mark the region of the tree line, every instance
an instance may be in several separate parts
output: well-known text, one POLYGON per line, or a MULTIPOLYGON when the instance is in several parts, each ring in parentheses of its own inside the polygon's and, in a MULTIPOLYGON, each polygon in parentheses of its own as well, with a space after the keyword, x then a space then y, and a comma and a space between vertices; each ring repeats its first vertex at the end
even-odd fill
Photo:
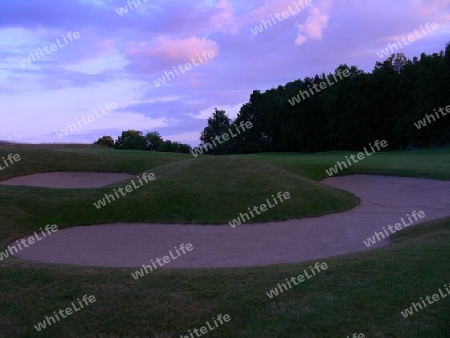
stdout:
POLYGON ((190 145, 163 139, 158 132, 149 132, 144 136, 141 131, 132 130, 122 131, 122 134, 115 140, 110 136, 104 136, 95 141, 94 144, 117 149, 126 150, 143 150, 161 152, 170 152, 189 153, 191 149, 190 145))
MULTIPOLYGON (((357 150, 378 139, 388 140, 390 149, 403 149, 436 147, 450 144, 450 117, 444 117, 419 129, 416 123, 440 108, 450 106, 450 42, 443 51, 429 55, 424 53, 410 60, 402 53, 393 54, 385 60, 377 62, 371 72, 366 73, 355 66, 339 65, 334 74, 317 74, 312 77, 306 77, 262 92, 258 90, 253 91, 248 102, 241 107, 236 119, 232 121, 223 110, 215 109, 200 137, 203 153, 215 155, 264 152, 316 152, 334 150, 357 150), (248 121, 252 123, 252 128, 232 137, 229 141, 218 144, 214 141, 248 121), (215 144, 215 147, 204 147, 209 144, 215 144)), ((162 139, 158 132, 149 132, 144 136, 141 131, 130 130, 122 132, 116 141, 108 135, 98 139, 95 144, 121 149, 147 150, 152 151, 189 153, 192 149, 189 145, 162 139)))
POLYGON ((254 89, 248 102, 242 106, 235 121, 231 121, 224 111, 215 109, 200 137, 201 146, 211 142, 214 138, 223 134, 230 128, 237 127, 241 122, 250 121, 254 127, 236 136, 226 143, 204 152, 212 154, 228 154, 278 151, 279 152, 315 152, 333 150, 357 150, 378 139, 387 140, 391 149, 419 148, 443 146, 450 144, 450 116, 441 118, 437 121, 419 129, 413 124, 441 107, 450 106, 450 42, 443 51, 429 55, 423 53, 411 60, 401 53, 393 54, 385 60, 376 63, 372 72, 367 73, 354 66, 340 65, 333 74, 319 74, 282 85, 263 92, 254 89), (330 79, 336 79, 336 74, 344 74, 345 76, 330 85, 330 79), (326 89, 313 92, 312 88, 322 88, 323 82, 328 82, 326 89), (297 96, 302 92, 301 100, 292 100, 297 96))

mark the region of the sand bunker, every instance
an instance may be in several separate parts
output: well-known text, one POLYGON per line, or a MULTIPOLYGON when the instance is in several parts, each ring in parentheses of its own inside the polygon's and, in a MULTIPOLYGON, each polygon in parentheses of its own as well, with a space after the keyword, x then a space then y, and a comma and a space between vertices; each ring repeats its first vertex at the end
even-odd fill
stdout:
POLYGON ((192 243, 194 250, 168 263, 164 267, 173 268, 236 267, 297 262, 314 259, 323 259, 331 256, 366 250, 389 244, 387 239, 368 248, 362 241, 374 235, 374 231, 382 232, 382 228, 399 222, 414 210, 423 210, 426 216, 421 222, 443 217, 450 216, 450 182, 421 179, 363 175, 353 175, 326 179, 324 183, 352 192, 361 198, 361 205, 349 211, 320 217, 286 221, 243 225, 232 228, 229 224, 218 226, 149 224, 107 224, 94 226, 74 227, 56 232, 49 237, 19 252, 18 257, 42 262, 63 263, 97 266, 126 267, 138 267, 167 255, 182 243, 192 243))
POLYGON ((50 173, 41 173, 11 178, 1 182, 0 185, 15 185, 39 187, 76 189, 89 188, 98 188, 134 177, 133 175, 118 173, 86 172, 52 172, 50 173))

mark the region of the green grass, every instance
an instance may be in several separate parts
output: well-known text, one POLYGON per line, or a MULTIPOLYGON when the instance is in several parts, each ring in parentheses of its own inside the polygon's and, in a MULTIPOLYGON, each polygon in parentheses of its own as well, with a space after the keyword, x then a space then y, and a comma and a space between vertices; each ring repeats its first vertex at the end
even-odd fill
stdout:
MULTIPOLYGON (((351 174, 376 174, 436 179, 443 180, 450 180, 450 149, 432 149, 430 150, 421 150, 398 152, 386 152, 376 153, 341 171, 336 176, 351 174)), ((345 162, 345 156, 356 155, 359 151, 336 151, 330 152, 311 154, 285 153, 267 153, 261 154, 245 155, 246 157, 266 162, 281 168, 311 179, 318 180, 328 177, 325 171, 332 166, 336 165, 336 161, 345 162)))
POLYGON ((43 172, 62 171, 83 171, 127 173, 136 174, 160 166, 187 159, 191 159, 193 155, 173 153, 157 153, 141 151, 121 151, 104 148, 69 149, 59 148, 52 149, 46 148, 0 147, 0 154, 3 156, 9 154, 20 154, 21 160, 5 170, 0 171, 0 181, 11 177, 43 172))
MULTIPOLYGON (((450 282, 450 217, 396 233, 390 246, 371 251, 319 260, 329 265, 327 270, 271 300, 265 294, 287 278, 298 275, 316 261, 263 267, 224 269, 174 269, 160 270, 136 281, 129 275, 136 269, 83 267, 38 263, 11 258, 0 263, 0 337, 180 337, 221 313, 230 315, 232 321, 209 333, 207 337, 347 337, 355 332, 364 333, 366 337, 447 337, 450 330, 450 296, 404 319, 399 312, 450 282), (38 334, 33 326, 55 311, 68 306, 75 298, 93 294, 98 301, 38 334)), ((347 209, 359 203, 353 195, 324 185, 317 181, 327 176, 324 171, 348 154, 341 152, 310 155, 298 154, 265 154, 238 156, 194 158, 190 155, 116 151, 107 149, 39 149, 0 147, 0 154, 20 153, 23 160, 6 170, 0 171, 0 179, 37 172, 62 171, 154 172, 157 179, 98 211, 91 204, 113 188, 64 190, 39 188, 0 186, 0 250, 4 250, 8 242, 47 223, 55 223, 60 227, 117 221, 144 222, 225 223, 250 206, 258 204, 277 191, 291 191, 291 199, 259 216, 255 222, 309 216, 347 209)), ((353 173, 378 173, 418 177, 431 177, 449 180, 450 174, 450 156, 446 150, 376 154, 349 169, 353 173)))

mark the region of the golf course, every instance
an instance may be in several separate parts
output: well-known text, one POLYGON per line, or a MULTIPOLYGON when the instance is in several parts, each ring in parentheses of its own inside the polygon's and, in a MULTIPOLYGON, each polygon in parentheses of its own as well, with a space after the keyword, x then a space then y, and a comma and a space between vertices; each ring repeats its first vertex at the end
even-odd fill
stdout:
POLYGON ((346 337, 361 333, 368 337, 450 337, 450 298, 444 298, 405 317, 401 312, 450 283, 450 149, 437 149, 379 152, 329 177, 325 171, 355 152, 339 151, 315 153, 270 153, 194 157, 190 154, 74 147, 32 147, 24 145, 0 145, 1 156, 19 154, 21 159, 0 171, 0 255, 0 337, 200 337, 208 321, 208 337, 346 337), (83 309, 38 330, 37 325, 73 303, 79 308, 84 295, 95 295, 95 302, 85 301, 83 309), (408 219, 411 223, 370 247, 362 242, 390 225, 408 219), (178 254, 171 260, 137 277, 135 272, 171 251, 178 254), (7 247, 43 233, 48 236, 10 256, 7 247), (275 295, 269 291, 300 274, 308 278, 275 295), (265 203, 270 207, 237 224, 237 217, 265 203), (117 197, 99 208, 94 204, 109 194, 117 197), (131 185, 135 187, 119 197, 118 189, 131 185), (46 225, 56 225, 58 230, 52 233, 46 225))

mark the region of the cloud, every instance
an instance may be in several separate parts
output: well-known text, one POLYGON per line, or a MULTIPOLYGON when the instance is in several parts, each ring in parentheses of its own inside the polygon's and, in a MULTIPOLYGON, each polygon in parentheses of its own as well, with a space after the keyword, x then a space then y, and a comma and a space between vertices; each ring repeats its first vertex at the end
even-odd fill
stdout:
POLYGON ((413 6, 417 8, 417 12, 425 17, 433 14, 437 14, 445 11, 446 8, 450 5, 448 0, 413 0, 413 6))
POLYGON ((220 11, 211 17, 209 21, 212 27, 220 30, 224 32, 229 32, 234 34, 238 34, 238 26, 235 20, 234 13, 234 9, 232 5, 226 0, 219 0, 219 2, 215 7, 220 11))
POLYGON ((179 60, 184 60, 192 58, 198 53, 200 53, 204 50, 213 50, 217 56, 219 48, 218 44, 214 41, 203 38, 192 37, 181 39, 172 39, 164 36, 160 36, 152 41, 148 41, 138 42, 132 41, 127 44, 127 54, 132 57, 137 56, 144 56, 158 58, 167 58, 179 60))
POLYGON ((219 53, 219 47, 218 43, 212 40, 204 38, 200 38, 193 36, 185 38, 173 38, 166 36, 159 36, 152 40, 139 42, 131 41, 127 43, 125 53, 129 61, 126 68, 129 72, 140 76, 145 75, 152 75, 156 76, 181 64, 183 65, 188 62, 192 63, 191 58, 202 63, 207 63, 212 60, 207 56, 201 57, 204 51, 213 51, 214 59, 219 53))
POLYGON ((322 40, 323 38, 323 31, 327 28, 330 15, 329 12, 331 8, 331 4, 328 0, 320 3, 319 7, 313 7, 310 11, 309 15, 304 24, 298 24, 298 35, 295 41, 295 45, 301 45, 309 39, 322 40))
POLYGON ((234 105, 227 105, 211 106, 207 108, 200 111, 197 115, 193 114, 187 114, 195 119, 207 120, 213 113, 215 107, 219 110, 224 110, 228 116, 232 119, 236 118, 239 111, 242 106, 242 102, 234 105))
POLYGON ((303 5, 298 3, 291 0, 284 0, 282 1, 267 1, 264 5, 257 8, 251 11, 244 16, 244 20, 247 22, 253 22, 251 23, 259 22, 263 20, 269 20, 270 16, 274 16, 278 13, 280 14, 284 11, 291 11, 295 13, 299 13, 305 10, 309 7, 306 1, 303 5))

